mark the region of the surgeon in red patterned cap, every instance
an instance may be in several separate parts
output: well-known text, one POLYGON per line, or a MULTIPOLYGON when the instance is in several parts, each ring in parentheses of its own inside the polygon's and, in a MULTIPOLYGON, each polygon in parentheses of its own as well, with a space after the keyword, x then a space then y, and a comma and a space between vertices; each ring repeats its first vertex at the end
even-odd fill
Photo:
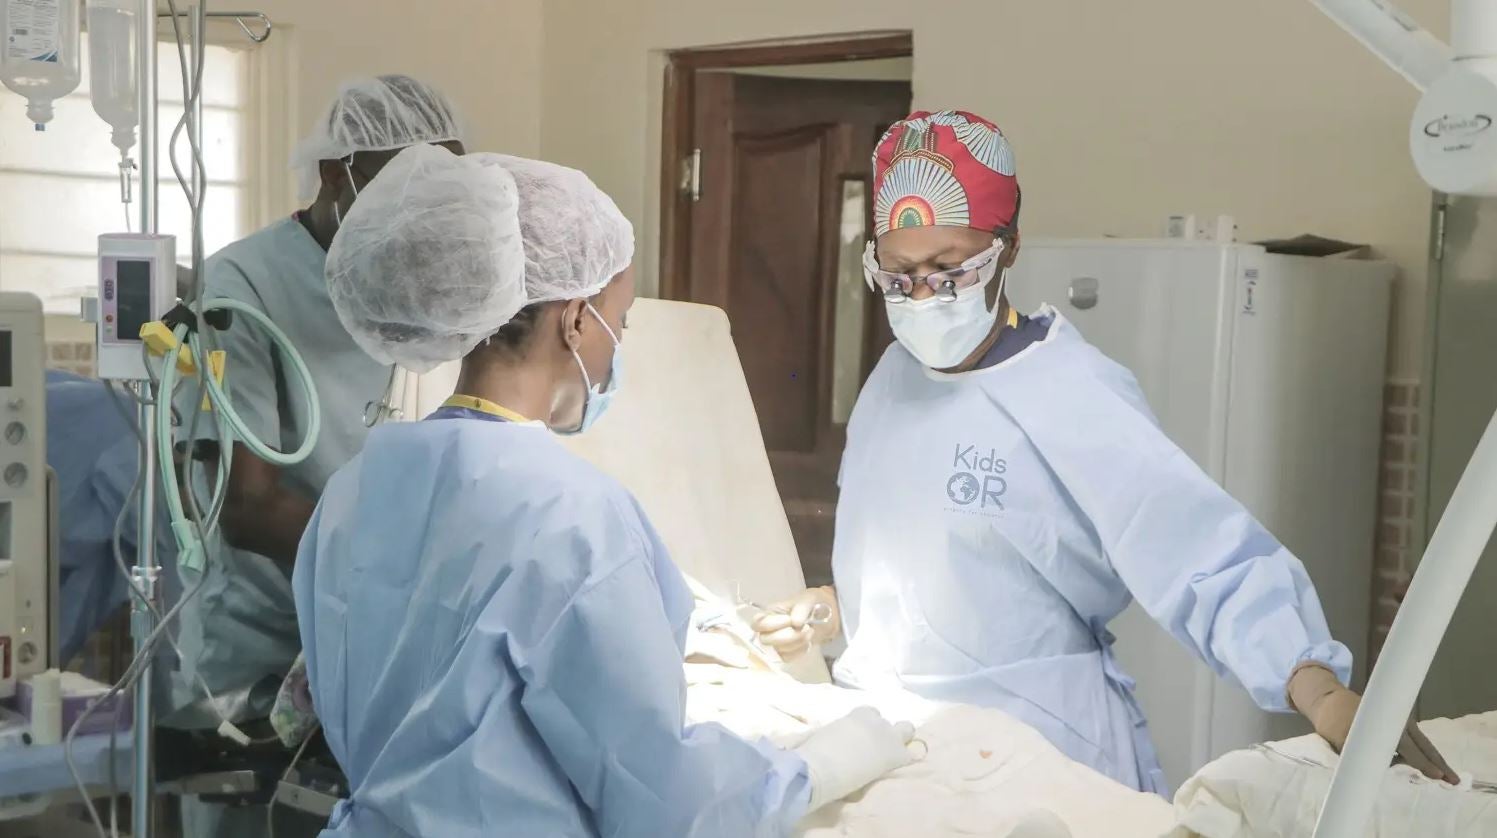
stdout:
MULTIPOLYGON (((1333 747, 1343 745, 1359 700, 1347 687, 1353 661, 1347 647, 1331 638, 1319 599, 1302 563, 1162 433, 1132 375, 1097 351, 1051 306, 1021 317, 1003 295, 1005 273, 1017 255, 1020 196, 1012 151, 996 125, 966 112, 915 113, 889 130, 874 156, 876 241, 868 245, 864 275, 883 299, 896 339, 864 386, 847 427, 833 550, 834 587, 812 589, 771 607, 754 622, 762 640, 788 658, 816 645, 846 639, 833 674, 847 688, 909 690, 928 699, 997 708, 1032 726, 1067 756, 1135 789, 1164 794, 1169 790, 1131 679, 1116 660, 1107 626, 1133 601, 1215 673, 1242 686, 1265 711, 1299 711, 1333 747)), ((1433 778, 1456 776, 1412 721, 1399 747, 1398 756, 1433 778)), ((1152 706, 1187 715, 1201 701, 1188 674, 1181 690, 1156 685, 1152 706)))
POLYGON ((1005 330, 1023 331, 1027 324, 1013 313, 1004 298, 1002 276, 1018 255, 1020 194, 1012 150, 997 126, 972 114, 950 111, 934 114, 918 112, 892 127, 875 149, 874 174, 876 244, 871 242, 865 255, 865 273, 871 286, 884 296, 892 328, 900 343, 928 368, 958 373, 978 366, 1005 330))

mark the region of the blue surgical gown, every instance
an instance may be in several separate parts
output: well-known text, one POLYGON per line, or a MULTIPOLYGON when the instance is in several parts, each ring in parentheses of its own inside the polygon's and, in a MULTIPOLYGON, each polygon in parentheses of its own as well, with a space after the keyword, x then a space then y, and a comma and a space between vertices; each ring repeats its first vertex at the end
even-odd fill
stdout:
MULTIPOLYGON (((116 565, 112 543, 114 528, 137 476, 140 451, 133 423, 124 411, 134 410, 132 401, 122 409, 113 404, 103 382, 57 370, 46 371, 47 461, 57 476, 60 538, 59 623, 62 661, 66 662, 79 652, 88 636, 128 600, 128 583, 116 565)), ((167 584, 171 588, 174 547, 169 536, 169 519, 162 505, 156 525, 157 560, 167 569, 167 584)), ((127 565, 135 562, 137 512, 132 507, 121 524, 121 552, 127 565)))
POLYGON ((691 609, 689 590, 633 498, 617 484, 563 449, 545 428, 467 418, 437 418, 377 428, 360 454, 330 481, 301 545, 293 580, 312 696, 330 747, 348 777, 352 797, 338 807, 324 836, 612 836, 728 838, 787 835, 810 800, 806 767, 794 753, 743 741, 716 725, 684 726, 683 648, 691 609))
MULTIPOLYGON (((208 260, 204 271, 207 297, 230 297, 263 310, 287 335, 312 372, 321 409, 321 432, 308 459, 282 470, 282 485, 315 501, 331 474, 357 452, 368 432, 362 418, 366 403, 382 396, 391 370, 368 357, 341 325, 327 292, 324 274, 326 254, 297 219, 288 217, 222 249, 208 260)), ((216 727, 220 719, 206 708, 197 675, 219 696, 221 708, 236 721, 266 717, 280 684, 300 649, 288 568, 267 557, 229 546, 220 532, 211 537, 202 590, 184 607, 181 619, 182 668, 173 697, 181 710, 168 721, 180 727, 216 727)), ((218 339, 227 353, 225 381, 235 408, 249 429, 271 446, 289 451, 301 444, 309 410, 287 362, 257 324, 241 316, 218 339)), ((197 388, 188 383, 179 392, 176 405, 184 418, 184 435, 197 388)), ((196 438, 217 440, 217 432, 205 413, 196 425, 196 438)), ((189 589, 197 579, 183 579, 189 589)))
POLYGON ((1316 660, 1348 680, 1351 654, 1332 638, 1305 567, 1161 432, 1131 374, 1090 346, 1067 320, 1048 308, 1037 316, 1049 322, 1046 338, 994 367, 950 376, 926 369, 897 344, 889 349, 869 379, 852 413, 840 479, 833 567, 848 643, 833 672, 838 683, 856 687, 902 686, 926 697, 999 708, 1036 728, 1066 755, 1134 788, 1162 793, 1166 787, 1131 681, 1114 659, 1107 625, 1136 597, 1151 616, 1216 672, 1241 684, 1264 710, 1287 711, 1286 682, 1297 663, 1316 660))

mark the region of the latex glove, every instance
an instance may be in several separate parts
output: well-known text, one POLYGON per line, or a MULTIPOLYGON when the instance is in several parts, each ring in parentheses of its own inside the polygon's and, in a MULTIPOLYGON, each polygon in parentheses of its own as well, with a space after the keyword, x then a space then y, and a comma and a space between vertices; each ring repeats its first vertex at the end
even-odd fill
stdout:
POLYGON ((840 614, 834 589, 829 586, 806 590, 793 597, 770 606, 752 620, 752 628, 758 634, 760 642, 776 651, 783 660, 790 660, 803 654, 814 644, 822 644, 840 635, 840 614))
POLYGON ((907 745, 913 737, 915 727, 907 721, 891 725, 872 708, 860 707, 846 716, 819 729, 794 751, 807 764, 811 791, 808 813, 850 795, 889 772, 914 762, 907 745))
MULTIPOLYGON (((1343 686, 1332 671, 1318 664, 1305 664, 1296 669, 1289 681, 1287 691, 1291 705, 1311 722, 1317 734, 1321 736, 1339 753, 1343 749, 1361 699, 1359 695, 1343 686)), ((1420 729, 1415 720, 1410 719, 1397 746, 1396 761, 1404 762, 1430 778, 1459 785, 1460 778, 1420 729)))

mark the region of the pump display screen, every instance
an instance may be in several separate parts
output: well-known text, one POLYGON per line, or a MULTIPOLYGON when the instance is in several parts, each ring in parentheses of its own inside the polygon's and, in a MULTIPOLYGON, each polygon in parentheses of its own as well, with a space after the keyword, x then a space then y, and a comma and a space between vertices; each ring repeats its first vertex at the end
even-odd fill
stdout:
POLYGON ((13 386, 13 334, 8 330, 0 330, 0 387, 7 388, 13 386))
POLYGON ((117 261, 116 275, 117 281, 117 328, 116 333, 121 340, 138 340, 141 327, 153 319, 150 309, 151 287, 151 263, 145 260, 122 260, 117 261))

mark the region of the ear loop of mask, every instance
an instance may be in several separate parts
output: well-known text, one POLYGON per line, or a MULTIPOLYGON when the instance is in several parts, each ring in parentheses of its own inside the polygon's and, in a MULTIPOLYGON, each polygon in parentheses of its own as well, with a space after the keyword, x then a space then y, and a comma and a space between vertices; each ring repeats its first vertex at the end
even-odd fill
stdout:
MULTIPOLYGON (((343 165, 349 185, 354 194, 354 198, 357 199, 359 190, 354 180, 350 160, 341 158, 339 162, 343 165)), ((341 228, 341 212, 337 199, 333 204, 333 209, 335 217, 335 228, 341 228)))
MULTIPOLYGON (((603 328, 613 344, 616 352, 622 343, 611 327, 591 303, 586 301, 584 303, 587 309, 603 328)), ((581 372, 584 383, 585 393, 591 394, 592 390, 592 382, 580 355, 580 342, 578 347, 571 350, 573 356, 581 372)), ((586 406, 586 396, 584 402, 584 413, 586 406)), ((613 385, 611 380, 609 386, 613 385)))
POLYGON ((601 386, 595 391, 592 381, 580 354, 580 344, 571 350, 584 382, 584 390, 582 414, 577 427, 570 431, 562 432, 566 435, 580 434, 585 431, 601 412, 591 416, 594 400, 608 401, 618 386, 617 374, 621 341, 613 329, 590 302, 584 301, 586 308, 604 329, 614 346, 614 354, 610 363, 609 378, 606 390, 601 386))

